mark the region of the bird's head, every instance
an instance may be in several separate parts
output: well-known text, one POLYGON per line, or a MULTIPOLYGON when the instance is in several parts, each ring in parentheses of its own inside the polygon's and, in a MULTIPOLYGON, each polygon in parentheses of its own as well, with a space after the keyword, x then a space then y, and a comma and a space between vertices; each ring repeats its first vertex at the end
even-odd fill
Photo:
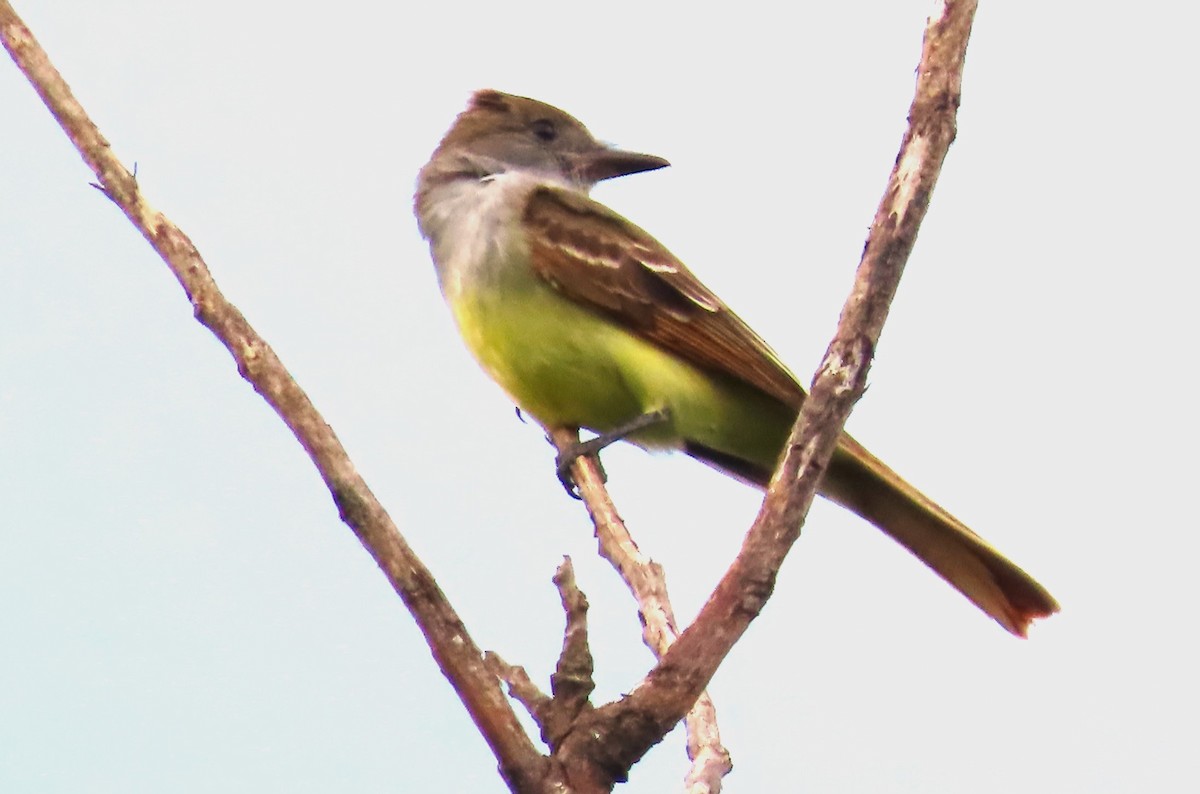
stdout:
POLYGON ((434 161, 444 157, 466 161, 483 176, 518 170, 573 184, 585 190, 604 179, 658 169, 669 165, 668 161, 656 156, 620 150, 598 141, 581 122, 562 110, 534 99, 506 94, 493 90, 480 90, 473 95, 467 107, 456 119, 434 153, 434 161))

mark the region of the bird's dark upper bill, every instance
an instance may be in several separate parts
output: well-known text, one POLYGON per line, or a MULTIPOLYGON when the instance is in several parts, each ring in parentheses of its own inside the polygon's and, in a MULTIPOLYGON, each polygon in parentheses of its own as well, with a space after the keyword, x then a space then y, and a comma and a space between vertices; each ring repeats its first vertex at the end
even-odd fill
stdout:
POLYGON ((614 149, 605 148, 579 155, 575 165, 577 174, 587 181, 594 182, 615 177, 659 169, 670 165, 669 161, 657 156, 614 149))

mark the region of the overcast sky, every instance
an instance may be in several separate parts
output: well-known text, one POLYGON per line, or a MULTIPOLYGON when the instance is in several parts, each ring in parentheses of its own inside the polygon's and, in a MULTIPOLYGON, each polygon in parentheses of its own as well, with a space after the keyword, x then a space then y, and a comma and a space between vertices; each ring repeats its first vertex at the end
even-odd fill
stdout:
MULTIPOLYGON (((670 158, 673 168, 604 184, 594 194, 660 238, 753 325, 807 382, 829 340, 903 130, 928 2, 772 5, 441 3, 108 0, 15 3, 146 194, 196 242, 222 288, 273 346, 347 446, 366 479, 434 572, 476 639, 546 683, 561 641, 561 611, 549 577, 567 553, 590 600, 600 701, 629 690, 650 666, 631 599, 595 552, 588 518, 554 480, 551 450, 477 368, 456 335, 410 212, 414 175, 474 88, 491 87, 548 100, 579 117, 602 139, 670 158)), ((870 389, 849 423, 857 438, 1043 581, 1062 602, 1063 613, 1016 641, 865 522, 819 502, 768 606, 711 684, 734 767, 728 792, 1175 792, 1195 785, 1197 548, 1194 329, 1196 278, 1195 10, 1159 8, 1151 19, 1118 4, 1066 7, 1014 0, 983 4, 968 54, 959 129, 873 366, 870 389)), ((102 194, 23 77, 5 60, 0 78, 0 792, 503 792, 493 759, 434 664, 410 617, 337 513, 303 451, 202 327, 166 267, 102 194)), ((693 616, 734 553, 761 495, 690 460, 620 448, 604 454, 614 496, 644 550, 664 565, 680 618, 693 616)), ((687 764, 678 730, 635 768, 625 792, 678 791, 687 764)))

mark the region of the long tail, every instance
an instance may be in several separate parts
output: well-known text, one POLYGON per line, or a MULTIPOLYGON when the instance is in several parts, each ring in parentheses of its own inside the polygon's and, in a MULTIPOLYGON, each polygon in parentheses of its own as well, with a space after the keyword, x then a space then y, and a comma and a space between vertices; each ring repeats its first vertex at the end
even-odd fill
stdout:
MULTIPOLYGON (((1024 637, 1032 621, 1058 612, 1059 604, 1038 582, 934 502, 923 495, 848 435, 844 435, 820 489, 823 495, 863 517, 892 537, 1014 635, 1024 637)), ((687 453, 736 477, 765 487, 772 473, 754 465, 696 445, 687 445, 687 453)))

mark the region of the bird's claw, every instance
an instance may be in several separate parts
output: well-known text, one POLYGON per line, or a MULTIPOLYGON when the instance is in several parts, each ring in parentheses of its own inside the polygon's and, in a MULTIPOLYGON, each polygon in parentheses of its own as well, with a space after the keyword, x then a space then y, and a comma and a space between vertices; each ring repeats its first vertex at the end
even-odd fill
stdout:
POLYGON ((574 444, 569 448, 558 453, 555 459, 557 477, 569 496, 577 500, 581 499, 579 488, 572 475, 571 469, 577 459, 587 456, 594 456, 603 482, 607 482, 607 478, 598 456, 598 451, 605 446, 604 439, 598 437, 574 444))

